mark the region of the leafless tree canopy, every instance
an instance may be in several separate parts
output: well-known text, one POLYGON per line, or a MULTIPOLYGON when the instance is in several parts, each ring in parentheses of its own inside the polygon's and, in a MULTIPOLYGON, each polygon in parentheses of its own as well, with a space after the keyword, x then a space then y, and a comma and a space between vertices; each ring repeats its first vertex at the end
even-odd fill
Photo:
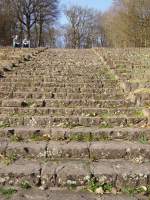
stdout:
POLYGON ((0 0, 0 3, 1 15, 3 15, 3 22, 0 22, 1 37, 1 43, 5 44, 10 43, 5 41, 11 41, 13 34, 18 34, 21 40, 26 34, 28 37, 32 42, 34 46, 40 46, 45 45, 46 36, 47 36, 49 31, 54 28, 53 27, 54 23, 57 18, 58 14, 58 0, 0 0), (6 34, 7 38, 5 36, 6 34), (10 26, 11 23, 11 28, 10 26))
POLYGON ((105 32, 107 40, 107 44, 108 46, 119 47, 149 47, 150 45, 150 1, 148 0, 114 0, 114 2, 113 6, 108 12, 104 14, 103 19, 103 25, 105 32))
POLYGON ((12 38, 11 38, 13 34, 15 31, 15 20, 13 16, 13 11, 11 7, 11 1, 9 0, 0 0, 0 46, 3 45, 9 45, 11 42, 12 38))
POLYGON ((73 6, 65 10, 65 14, 68 20, 68 24, 66 26, 65 39, 66 43, 66 47, 73 48, 90 48, 90 47, 99 45, 100 33, 100 23, 99 18, 101 14, 92 9, 87 8, 83 8, 79 6, 73 6))
POLYGON ((49 45, 56 48, 56 44, 62 42, 61 47, 72 48, 88 48, 100 46, 105 47, 105 46, 114 47, 150 47, 150 0, 114 0, 111 8, 107 12, 102 13, 93 9, 79 6, 75 6, 73 5, 65 9, 64 14, 67 19, 67 23, 62 27, 58 28, 57 20, 60 11, 58 7, 59 5, 59 0, 0 0, 0 45, 10 45, 12 41, 12 37, 17 34, 21 40, 26 34, 31 41, 32 46, 42 46, 49 45))
POLYGON ((87 8, 83 8, 78 6, 72 6, 65 11, 68 21, 66 28, 66 36, 65 34, 66 42, 66 47, 78 48, 95 46, 99 46, 124 47, 150 47, 150 0, 114 0, 112 7, 108 11, 103 14, 98 13, 95 11, 87 8))

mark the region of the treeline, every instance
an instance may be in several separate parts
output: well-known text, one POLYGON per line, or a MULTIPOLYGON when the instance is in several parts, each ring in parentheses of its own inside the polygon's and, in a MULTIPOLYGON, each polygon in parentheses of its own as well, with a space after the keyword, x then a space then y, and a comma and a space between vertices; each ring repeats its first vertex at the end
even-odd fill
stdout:
POLYGON ((54 25, 56 20, 58 16, 58 0, 0 0, 0 45, 9 45, 12 43, 12 39, 16 33, 19 37, 21 41, 23 37, 27 36, 30 41, 31 39, 32 46, 43 46, 47 44, 51 45, 53 46, 55 42, 55 32, 54 25))
POLYGON ((150 0, 114 0, 112 7, 108 11, 103 14, 91 9, 85 8, 78 6, 73 6, 68 9, 66 9, 65 13, 68 19, 68 23, 64 30, 66 30, 65 35, 66 47, 77 48, 87 47, 87 48, 95 46, 110 47, 150 47, 150 0))
POLYGON ((101 22, 100 24, 101 18, 101 13, 96 11, 92 9, 87 8, 83 8, 79 6, 72 6, 64 11, 68 22, 64 28, 64 35, 65 47, 70 48, 89 48, 93 47, 102 46, 103 41, 102 34, 101 29, 102 31, 101 22))
POLYGON ((113 6, 108 12, 104 14, 103 19, 103 26, 105 31, 105 35, 107 43, 107 46, 118 47, 150 47, 150 0, 114 0, 113 6))
POLYGON ((80 48, 103 47, 150 47, 150 0, 114 0, 111 8, 104 13, 92 9, 79 6, 70 6, 64 9, 63 12, 67 19, 67 23, 62 26, 58 26, 58 18, 60 18, 62 10, 59 5, 59 0, 0 0, 0 45, 11 45, 13 36, 17 34, 21 40, 26 34, 34 47, 47 45, 51 47, 80 48))

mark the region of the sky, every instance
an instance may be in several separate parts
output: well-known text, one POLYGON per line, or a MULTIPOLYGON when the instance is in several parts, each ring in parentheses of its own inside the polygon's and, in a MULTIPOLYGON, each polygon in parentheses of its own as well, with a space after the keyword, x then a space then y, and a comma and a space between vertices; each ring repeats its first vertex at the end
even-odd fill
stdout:
MULTIPOLYGON (((68 6, 73 4, 74 5, 79 5, 89 7, 89 8, 93 8, 99 10, 103 12, 107 10, 112 4, 112 1, 114 0, 61 0, 61 5, 63 5, 68 6)), ((62 24, 65 24, 66 23, 66 19, 64 15, 63 17, 63 13, 60 20, 61 25, 62 24)))

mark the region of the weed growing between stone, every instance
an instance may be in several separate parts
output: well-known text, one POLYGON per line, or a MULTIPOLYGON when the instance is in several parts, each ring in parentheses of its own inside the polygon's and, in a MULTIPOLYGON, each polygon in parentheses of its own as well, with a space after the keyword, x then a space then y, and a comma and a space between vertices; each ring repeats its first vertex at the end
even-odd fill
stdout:
POLYGON ((143 135, 139 138, 139 142, 143 144, 148 144, 149 143, 149 139, 144 135, 143 135))
POLYGON ((15 134, 9 139, 13 142, 19 142, 23 141, 23 138, 22 137, 15 134))
POLYGON ((129 196, 133 196, 137 194, 144 194, 145 196, 149 196, 150 198, 150 186, 145 187, 147 186, 142 186, 140 187, 126 187, 122 188, 122 192, 129 195, 129 196))
POLYGON ((16 189, 12 188, 0 187, 0 194, 6 198, 8 199, 12 197, 12 195, 16 193, 18 191, 16 189))
POLYGON ((31 141, 50 141, 51 138, 50 137, 48 134, 44 135, 40 135, 32 134, 30 138, 31 141))
POLYGON ((98 194, 111 193, 113 188, 112 184, 108 183, 99 183, 94 176, 92 179, 91 177, 88 181, 87 188, 88 191, 93 192, 98 194))
POLYGON ((6 165, 10 165, 11 164, 17 160, 17 155, 16 154, 12 152, 11 154, 3 158, 4 162, 6 165))
POLYGON ((67 183, 67 188, 70 190, 75 190, 77 186, 77 182, 76 181, 68 180, 67 183))
POLYGON ((2 121, 0 121, 0 128, 5 128, 10 127, 10 124, 9 123, 5 123, 2 121))
POLYGON ((30 183, 26 180, 23 180, 20 185, 22 189, 30 189, 31 187, 30 183))

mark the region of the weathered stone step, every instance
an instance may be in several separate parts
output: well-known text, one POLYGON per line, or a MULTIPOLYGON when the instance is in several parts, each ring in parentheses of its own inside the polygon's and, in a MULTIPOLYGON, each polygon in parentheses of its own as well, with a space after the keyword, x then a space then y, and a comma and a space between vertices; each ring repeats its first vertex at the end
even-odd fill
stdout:
POLYGON ((5 107, 21 107, 24 105, 33 105, 34 103, 34 107, 41 107, 45 106, 50 107, 83 107, 81 106, 88 107, 107 108, 123 108, 121 107, 127 108, 131 106, 134 106, 134 103, 121 99, 113 100, 95 100, 87 99, 89 100, 79 99, 42 99, 44 100, 38 99, 0 99, 0 106, 5 107))
POLYGON ((82 91, 87 92, 85 91, 89 92, 91 91, 95 93, 96 92, 101 92, 102 90, 107 91, 107 90, 111 92, 112 90, 112 88, 117 91, 120 92, 122 92, 122 90, 119 85, 114 86, 112 87, 111 83, 107 88, 106 85, 102 84, 88 85, 90 86, 86 85, 82 84, 83 85, 76 85, 72 86, 65 84, 67 85, 62 85, 62 86, 58 84, 55 84, 55 86, 43 86, 42 84, 37 86, 34 86, 31 82, 31 85, 25 86, 23 86, 18 83, 14 85, 13 84, 9 85, 4 85, 0 87, 0 90, 4 90, 6 91, 11 88, 12 89, 16 90, 20 90, 22 89, 26 91, 30 90, 31 88, 34 89, 39 89, 39 92, 42 89, 46 91, 48 91, 55 92, 55 91, 59 92, 63 92, 67 91, 71 93, 72 92, 84 92, 82 91))
MULTIPOLYGON (((93 67, 91 72, 87 69, 89 68, 87 67, 83 69, 81 67, 76 69, 77 70, 72 70, 71 68, 61 69, 61 67, 57 68, 58 67, 54 66, 54 69, 59 69, 60 71, 59 73, 55 72, 52 67, 51 64, 47 69, 41 70, 38 67, 38 62, 37 65, 36 63, 37 67, 33 69, 33 68, 35 65, 34 61, 33 63, 33 67, 31 64, 27 63, 28 67, 30 67, 29 71, 26 67, 26 69, 22 68, 21 72, 24 72, 20 74, 19 71, 16 71, 11 74, 12 75, 12 78, 16 76, 14 75, 18 75, 18 77, 22 77, 27 78, 25 77, 29 78, 33 73, 33 76, 32 77, 36 76, 39 78, 43 78, 43 76, 51 78, 60 77, 58 78, 63 78, 63 76, 68 79, 71 78, 73 78, 75 81, 75 77, 80 78, 78 79, 84 78, 82 79, 87 79, 87 78, 95 80, 98 78, 104 77, 102 78, 107 79, 113 80, 111 79, 112 75, 108 69, 107 68, 103 68, 103 70, 98 69, 93 67), (78 71, 80 70, 81 72, 78 71)), ((9 78, 10 74, 9 74, 8 78, 9 78)), ((40 62, 39 65, 41 64, 40 62)), ((23 65, 22 66, 23 68, 23 65)))
POLYGON ((93 161, 97 161, 103 159, 121 159, 130 160, 134 163, 150 162, 150 144, 143 144, 135 142, 120 141, 92 142, 78 142, 74 141, 68 142, 53 141, 45 142, 12 142, 8 141, 8 142, 1 141, 0 149, 0 153, 2 157, 1 161, 4 162, 8 159, 9 161, 14 154, 14 161, 22 158, 31 159, 40 159, 55 160, 59 159, 64 160, 72 159, 79 160, 79 159, 93 161))
POLYGON ((150 142, 150 128, 107 128, 89 127, 85 127, 65 128, 61 128, 57 127, 44 129, 39 128, 15 127, 8 128, 4 127, 0 128, 0 137, 5 138, 11 139, 16 138, 16 140, 27 141, 32 138, 38 141, 39 140, 59 140, 63 141, 65 140, 70 141, 74 140, 79 142, 84 141, 102 141, 119 140, 117 139, 123 140, 127 140, 138 141, 142 143, 148 143, 149 140, 150 142))
MULTIPOLYGON (((107 84, 110 85, 111 81, 110 79, 104 79, 100 77, 96 79, 89 78, 85 79, 81 77, 81 78, 76 79, 74 78, 75 79, 71 78, 69 79, 68 77, 64 77, 60 78, 62 77, 58 78, 60 77, 56 78, 58 77, 54 78, 49 78, 49 80, 47 80, 44 78, 44 74, 43 76, 38 78, 36 75, 36 79, 39 79, 37 80, 36 81, 37 81, 41 80, 41 83, 45 81, 46 82, 55 82, 59 84, 62 83, 68 84, 70 83, 77 84, 75 83, 84 84, 88 84, 89 82, 94 84, 97 83, 103 83, 107 85, 107 84)), ((25 81, 24 77, 19 77, 19 74, 18 76, 16 75, 18 77, 16 81, 18 81, 19 83, 20 82, 22 78, 22 82, 26 82, 25 81)), ((15 78, 12 78, 11 80, 11 77, 9 81, 13 81, 14 83, 15 79, 14 81, 15 78)), ((33 78, 33 80, 29 80, 29 82, 34 81, 35 81, 33 78)), ((116 83, 117 85, 119 84, 117 83, 116 83)), ((29 75, 28 77, 30 77, 29 75)), ((2 79, 3 81, 3 78, 2 79)), ((28 78, 27 79, 28 81, 28 78)))
POLYGON ((57 77, 53 78, 51 78, 48 76, 36 77, 28 75, 28 77, 27 78, 21 77, 19 79, 19 75, 16 76, 16 74, 12 79, 12 76, 8 77, 8 74, 6 78, 4 78, 0 79, 0 82, 4 82, 2 83, 9 82, 17 82, 21 83, 20 82, 24 83, 29 82, 29 83, 32 82, 39 82, 40 79, 40 83, 49 82, 55 83, 58 84, 71 84, 72 82, 73 86, 75 84, 98 84, 102 83, 107 84, 112 84, 110 83, 114 84, 114 83, 118 84, 118 80, 114 80, 108 79, 100 78, 97 80, 90 80, 90 83, 89 80, 82 80, 84 79, 78 80, 79 79, 75 80, 71 80, 71 82, 68 78, 64 77, 62 81, 62 79, 57 79, 57 77))
POLYGON ((35 87, 39 86, 44 87, 61 87, 59 88, 68 87, 72 87, 76 88, 77 87, 82 88, 86 88, 107 87, 112 87, 118 85, 118 81, 112 80, 104 81, 100 81, 96 83, 97 82, 89 83, 74 83, 70 82, 72 83, 53 82, 45 82, 47 81, 40 82, 39 79, 33 80, 35 79, 21 80, 13 80, 12 83, 9 79, 6 83, 7 79, 3 79, 0 81, 0 85, 3 86, 15 86, 13 87, 20 85, 18 86, 25 87, 35 87))
POLYGON ((146 107, 150 107, 150 100, 141 100, 140 105, 142 105, 146 107))
MULTIPOLYGON (((47 190, 43 191, 39 189, 34 188, 26 190, 20 189, 17 188, 13 195, 12 196, 11 200, 146 200, 147 197, 139 194, 132 196, 128 194, 118 194, 114 195, 110 193, 111 194, 106 194, 102 195, 94 194, 91 193, 85 189, 85 191, 66 190, 67 189, 61 190, 59 188, 47 190)), ((3 196, 2 198, 0 195, 1 199, 2 200, 6 200, 8 199, 3 196)), ((6 186, 5 186, 4 188, 11 188, 6 186)))
MULTIPOLYGON (((36 70, 31 70, 33 69, 27 70, 20 70, 20 72, 24 74, 22 75, 23 74, 19 74, 18 70, 17 73, 15 70, 15 74, 17 75, 19 75, 19 77, 22 77, 24 75, 24 79, 26 76, 27 78, 29 74, 30 76, 32 72, 33 76, 36 76, 40 78, 46 74, 49 74, 49 78, 55 78, 53 77, 61 78, 65 77, 69 79, 74 79, 75 81, 75 77, 78 79, 82 79, 80 78, 87 79, 91 79, 95 80, 101 77, 103 73, 104 74, 105 74, 106 79, 111 79, 111 78, 110 74, 107 74, 107 72, 101 71, 99 70, 96 75, 95 72, 92 71, 96 71, 96 69, 92 69, 94 70, 89 72, 87 71, 88 69, 86 68, 85 70, 81 70, 81 68, 79 68, 74 71, 70 71, 69 69, 65 70, 61 69, 63 70, 59 73, 52 71, 52 69, 48 70, 44 69, 46 70, 41 70, 37 68, 36 70), (79 70, 81 71, 79 74, 79 70)), ((13 78, 14 74, 12 74, 12 76, 13 78)), ((51 69, 51 66, 50 67, 51 69)))
MULTIPOLYGON (((23 75, 19 74, 15 74, 9 73, 10 76, 11 74, 10 80, 13 81, 16 77, 17 75, 17 78, 22 79, 23 77, 23 81, 26 77, 27 78, 27 79, 31 77, 31 78, 35 78, 34 77, 39 80, 43 80, 51 82, 55 82, 56 81, 61 82, 65 81, 63 82, 74 82, 78 83, 79 81, 79 83, 83 82, 88 83, 88 81, 92 82, 96 82, 105 81, 105 80, 109 82, 109 80, 116 80, 114 76, 110 77, 105 75, 101 76, 103 75, 97 77, 93 76, 94 77, 85 77, 81 76, 77 77, 74 75, 72 75, 72 78, 70 75, 66 76, 63 75, 59 76, 52 76, 52 78, 49 74, 48 79, 48 81, 46 77, 45 78, 45 73, 50 74, 46 72, 42 75, 41 76, 39 75, 33 74, 31 71, 31 73, 26 75, 25 77, 24 73, 23 75)), ((7 79, 9 78, 7 75, 7 79)))
POLYGON ((45 50, 46 49, 40 50, 33 50, 35 51, 30 50, 29 52, 22 51, 22 52, 20 51, 14 52, 14 50, 8 49, 8 54, 7 54, 4 52, 1 54, 0 59, 2 61, 1 66, 0 65, 1 71, 5 72, 3 74, 4 76, 8 74, 10 73, 8 72, 14 71, 14 68, 19 66, 20 67, 19 63, 20 64, 21 63, 25 64, 25 62, 31 60, 31 59, 33 60, 35 56, 45 50))
POLYGON ((120 94, 110 93, 100 93, 102 94, 96 93, 54 93, 48 92, 50 93, 42 92, 37 92, 39 91, 33 92, 23 92, 23 91, 18 92, 8 91, 10 92, 1 91, 0 94, 0 99, 5 98, 3 97, 12 98, 26 98, 43 99, 83 99, 88 100, 86 99, 100 100, 104 100, 109 99, 113 100, 122 99, 124 98, 124 95, 119 93, 120 94))
POLYGON ((113 127, 118 126, 122 127, 141 126, 145 126, 149 123, 147 117, 125 117, 121 116, 93 117, 72 116, 52 116, 52 117, 48 115, 42 116, 14 116, 0 115, 0 121, 1 127, 21 126, 34 127, 40 127, 44 128, 53 126, 68 127, 87 126, 91 126, 108 127, 113 127))
POLYGON ((87 186, 92 177, 96 179, 99 184, 103 184, 105 183, 109 184, 113 187, 117 188, 117 190, 121 190, 124 187, 129 187, 148 186, 150 183, 149 177, 150 175, 150 167, 149 163, 137 164, 130 161, 114 160, 102 160, 98 162, 92 162, 92 163, 85 161, 52 161, 40 164, 39 162, 30 160, 19 160, 14 163, 10 165, 6 166, 6 164, 0 163, 0 170, 1 184, 9 185, 18 186, 25 180, 32 186, 40 186, 44 188, 57 187, 61 187, 73 185, 78 186, 87 186))
MULTIPOLYGON (((150 174, 149 151, 150 129, 148 126, 148 119, 142 117, 141 112, 135 110, 134 117, 130 115, 132 111, 131 107, 136 103, 125 102, 126 95, 117 89, 118 83, 115 77, 96 55, 89 50, 47 50, 35 59, 25 64, 23 62, 19 67, 7 74, 8 78, 1 78, 0 85, 5 90, 0 92, 0 109, 2 114, 0 116, 0 158, 2 162, 0 164, 0 185, 16 186, 20 187, 21 183, 27 181, 28 185, 39 187, 42 189, 49 188, 58 189, 66 186, 70 188, 78 186, 83 186, 87 191, 90 184, 96 188, 98 183, 104 186, 113 187, 114 191, 120 192, 124 187, 134 188, 142 186, 146 187, 150 185, 150 174), (126 112, 131 117, 122 116, 118 113, 115 118, 112 114, 116 111, 126 112), (25 92, 25 89, 30 87, 39 89, 35 92, 25 92), (74 94, 73 92, 77 93, 79 88, 85 88, 86 93, 74 94), (101 88, 114 88, 101 95, 101 88), (20 88, 20 92, 12 92, 16 88, 20 88), (81 116, 82 112, 86 115, 92 112, 90 116, 81 116), (61 116, 67 111, 67 117, 61 116), (104 112, 110 110, 109 116, 104 112), (40 92, 40 90, 46 91, 48 87, 48 92, 40 92), (101 114, 101 118, 94 115, 101 114), (65 90, 71 90, 67 94, 65 90), (90 93, 94 91, 96 91, 93 95, 90 93), (123 140, 133 140, 131 142, 123 140), (6 158, 5 162, 2 158, 6 158)), ((46 192, 41 194, 26 190, 24 196, 14 196, 14 199, 22 200, 22 197, 29 200, 34 199, 34 194, 36 200, 60 199, 96 199, 129 199, 125 197, 109 196, 100 197, 80 196, 67 196, 67 194, 52 195, 46 196, 46 192)), ((143 98, 140 106, 145 105, 149 106, 149 96, 143 98)), ((126 54, 119 54, 123 61, 126 54)), ((134 200, 143 200, 143 198, 133 197, 134 200)), ((130 69, 133 65, 133 59, 130 60, 130 69)), ((124 79, 131 76, 124 74, 124 79)), ((116 59, 120 60, 117 54, 116 59)))
POLYGON ((42 92, 61 93, 75 93, 80 94, 85 93, 94 94, 98 93, 97 94, 109 93, 113 94, 111 93, 119 94, 117 93, 122 93, 123 91, 122 89, 118 87, 108 88, 77 88, 65 87, 67 88, 51 87, 53 88, 49 87, 22 87, 18 85, 17 87, 12 87, 14 86, 10 87, 9 86, 5 87, 0 87, 0 92, 5 91, 5 92, 9 92, 11 87, 11 91, 16 92, 22 92, 20 91, 28 92, 33 92, 37 91, 42 92))
MULTIPOLYGON (((77 66, 69 66, 67 63, 64 67, 63 63, 59 65, 59 66, 53 63, 50 64, 46 62, 44 63, 36 59, 36 67, 35 65, 35 61, 33 60, 32 60, 25 64, 27 69, 23 68, 23 65, 21 65, 21 71, 26 71, 24 72, 30 73, 31 71, 35 73, 41 72, 45 72, 53 73, 57 75, 65 74, 67 75, 68 73, 71 74, 75 73, 77 76, 80 75, 84 76, 87 75, 93 75, 95 70, 97 72, 95 76, 99 75, 100 73, 104 73, 108 74, 109 72, 109 70, 107 68, 98 66, 97 65, 93 65, 91 69, 91 66, 83 66, 82 68, 77 66), (82 73, 82 72, 86 72, 87 73, 82 73), (45 68, 43 66, 44 64, 45 68), (106 73, 105 71, 106 69, 106 73)), ((18 73, 18 71, 15 72, 18 73)), ((40 73, 39 74, 40 76, 40 73)))
POLYGON ((61 116, 59 115, 64 116, 79 115, 87 117, 106 117, 113 116, 138 117, 143 117, 144 115, 142 108, 131 107, 127 108, 94 108, 87 108, 83 106, 79 108, 69 108, 61 107, 63 108, 51 107, 47 107, 44 103, 40 108, 33 104, 35 103, 25 104, 25 102, 20 106, 22 107, 0 107, 0 114, 8 115, 9 116, 13 116, 17 115, 21 116, 30 115, 34 116, 36 115, 40 115, 61 116))
MULTIPOLYGON (((43 76, 41 73, 41 76, 36 74, 33 74, 31 71, 31 74, 28 74, 23 76, 15 74, 14 75, 12 73, 16 72, 15 71, 9 72, 9 76, 10 75, 12 74, 11 79, 10 77, 10 81, 13 81, 13 76, 15 80, 16 75, 18 80, 19 78, 21 81, 22 77, 24 81, 26 77, 27 79, 32 78, 34 79, 35 76, 36 81, 38 78, 38 81, 44 79, 47 83, 47 81, 49 82, 53 82, 57 81, 58 82, 62 81, 67 82, 72 81, 73 83, 77 82, 75 83, 88 83, 88 81, 94 82, 98 82, 102 81, 107 82, 116 80, 115 77, 109 78, 109 75, 108 77, 102 76, 96 76, 98 77, 90 76, 92 77, 88 76, 77 76, 73 74, 71 76, 70 74, 66 75, 66 76, 62 74, 63 75, 57 76, 59 75, 55 75, 51 76, 51 74, 47 72, 44 73, 43 72, 43 76), (44 76, 45 73, 49 74, 48 79, 48 81, 44 76)), ((8 77, 7 75, 7 79, 8 81, 8 77)))

